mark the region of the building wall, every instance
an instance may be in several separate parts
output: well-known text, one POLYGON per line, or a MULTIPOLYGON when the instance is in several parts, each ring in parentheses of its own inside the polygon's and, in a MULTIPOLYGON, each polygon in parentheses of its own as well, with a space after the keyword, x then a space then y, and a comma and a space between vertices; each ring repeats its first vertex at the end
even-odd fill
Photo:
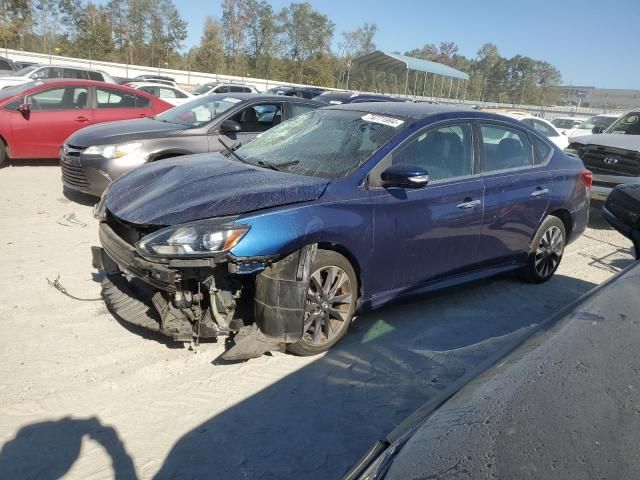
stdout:
POLYGON ((626 110, 640 107, 640 90, 610 89, 600 89, 589 86, 565 86, 561 87, 561 97, 564 103, 568 104, 577 105, 580 101, 579 92, 585 92, 586 96, 582 99, 581 106, 596 108, 609 109, 624 109, 626 110))

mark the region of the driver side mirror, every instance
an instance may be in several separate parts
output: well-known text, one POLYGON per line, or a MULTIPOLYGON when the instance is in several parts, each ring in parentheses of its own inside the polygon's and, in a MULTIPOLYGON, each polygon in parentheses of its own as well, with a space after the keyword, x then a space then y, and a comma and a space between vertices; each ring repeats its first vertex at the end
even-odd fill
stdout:
POLYGON ((429 175, 427 171, 419 167, 400 164, 402 165, 392 165, 382 172, 381 177, 382 183, 384 187, 412 188, 412 189, 424 187, 429 183, 429 175))
POLYGON ((592 134, 600 134, 604 132, 605 128, 601 126, 594 126, 592 130, 592 134))
POLYGON ((22 103, 17 107, 17 111, 21 113, 25 118, 28 118, 30 114, 31 108, 30 110, 30 105, 26 103, 22 103))
POLYGON ((241 125, 237 122, 228 119, 221 122, 220 129, 221 134, 232 134, 241 133, 242 129, 241 125))

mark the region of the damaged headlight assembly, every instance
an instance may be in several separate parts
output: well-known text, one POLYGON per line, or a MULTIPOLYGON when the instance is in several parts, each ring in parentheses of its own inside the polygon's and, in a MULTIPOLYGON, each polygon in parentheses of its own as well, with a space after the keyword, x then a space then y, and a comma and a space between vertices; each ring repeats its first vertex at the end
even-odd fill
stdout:
POLYGON ((165 228, 146 236, 136 244, 136 248, 144 255, 164 257, 206 257, 227 251, 236 246, 248 231, 250 227, 245 225, 235 226, 221 226, 219 221, 211 220, 205 220, 165 228))

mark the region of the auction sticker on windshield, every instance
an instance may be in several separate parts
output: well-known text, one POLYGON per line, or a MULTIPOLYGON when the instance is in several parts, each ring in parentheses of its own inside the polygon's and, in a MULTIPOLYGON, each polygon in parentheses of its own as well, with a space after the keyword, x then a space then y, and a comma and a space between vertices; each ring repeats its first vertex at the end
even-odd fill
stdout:
POLYGON ((391 127, 396 128, 403 124, 405 122, 402 120, 385 116, 370 114, 368 114, 361 117, 361 119, 368 122, 380 124, 391 127))

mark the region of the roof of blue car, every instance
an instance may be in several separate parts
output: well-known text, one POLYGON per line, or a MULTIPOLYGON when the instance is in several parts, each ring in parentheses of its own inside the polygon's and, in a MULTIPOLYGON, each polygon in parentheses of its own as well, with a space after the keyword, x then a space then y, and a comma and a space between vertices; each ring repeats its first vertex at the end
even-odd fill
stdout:
POLYGON ((378 114, 396 116, 417 120, 441 113, 466 112, 473 111, 469 108, 460 106, 451 106, 435 104, 395 102, 374 102, 368 103, 356 103, 337 105, 331 105, 323 108, 331 109, 349 110, 367 112, 378 114))

